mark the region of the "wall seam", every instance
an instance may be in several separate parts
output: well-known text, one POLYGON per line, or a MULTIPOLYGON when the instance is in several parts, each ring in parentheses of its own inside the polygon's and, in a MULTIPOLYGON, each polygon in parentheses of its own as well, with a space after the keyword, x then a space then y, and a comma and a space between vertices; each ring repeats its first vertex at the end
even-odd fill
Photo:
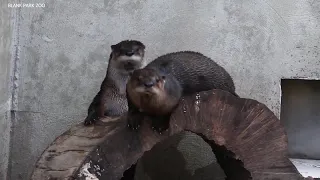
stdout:
MULTIPOLYGON (((18 99, 19 71, 20 49, 20 23, 21 11, 21 7, 17 7, 19 8, 12 8, 11 16, 12 22, 11 20, 12 34, 12 39, 11 52, 13 52, 11 56, 11 60, 10 67, 11 67, 10 80, 9 88, 10 90, 9 94, 11 95, 9 100, 10 102, 9 110, 7 119, 8 119, 10 125, 9 152, 9 156, 7 172, 7 179, 10 180, 11 178, 12 156, 11 151, 13 143, 12 141, 13 133, 14 133, 12 129, 14 127, 16 119, 16 111, 18 108, 18 99)), ((21 4, 21 0, 17 0, 17 4, 21 4)))

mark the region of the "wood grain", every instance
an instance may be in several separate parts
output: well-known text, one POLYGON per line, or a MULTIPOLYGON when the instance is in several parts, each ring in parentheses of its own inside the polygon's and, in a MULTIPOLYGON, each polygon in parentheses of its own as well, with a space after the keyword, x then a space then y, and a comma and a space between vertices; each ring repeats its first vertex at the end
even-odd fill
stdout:
MULTIPOLYGON (((183 98, 178 107, 171 116, 170 124, 170 128, 161 135, 151 130, 149 122, 145 121, 137 132, 129 130, 126 125, 125 116, 117 118, 108 118, 97 124, 91 127, 85 127, 81 124, 74 127, 56 139, 44 152, 36 164, 31 180, 54 179, 85 179, 89 177, 96 179, 119 180, 122 176, 124 171, 137 161, 141 157, 145 151, 149 151, 156 143, 177 133, 186 130, 202 135, 208 142, 218 146, 225 147, 232 152, 233 158, 241 160, 245 169, 249 171, 253 179, 268 179, 295 180, 304 179, 293 165, 288 158, 287 149, 287 138, 284 129, 279 120, 266 106, 254 100, 235 97, 227 92, 220 90, 212 90, 198 93, 183 98)), ((234 179, 232 175, 227 179, 234 179)))

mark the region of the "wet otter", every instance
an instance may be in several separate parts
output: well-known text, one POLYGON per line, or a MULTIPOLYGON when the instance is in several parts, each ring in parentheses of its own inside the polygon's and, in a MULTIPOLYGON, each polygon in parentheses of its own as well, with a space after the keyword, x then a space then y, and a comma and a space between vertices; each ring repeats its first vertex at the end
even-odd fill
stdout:
POLYGON ((130 73, 132 73, 135 69, 139 69, 145 67, 144 53, 145 55, 145 46, 142 42, 135 40, 125 40, 111 46, 112 51, 109 58, 109 62, 107 71, 106 76, 101 85, 100 90, 94 98, 88 109, 88 114, 84 122, 85 125, 89 125, 93 123, 100 118, 107 116, 118 116, 127 111, 128 109, 126 99, 126 94, 125 90, 127 81, 130 73))
POLYGON ((142 119, 147 115, 152 119, 152 128, 160 132, 168 127, 168 121, 172 111, 173 111, 178 104, 181 96, 212 89, 221 89, 230 92, 236 96, 234 83, 232 78, 226 70, 209 58, 200 53, 191 51, 181 51, 164 55, 157 58, 142 69, 136 70, 133 72, 127 84, 128 117, 128 126, 133 129, 139 128, 142 119))
POLYGON ((168 118, 172 111, 177 105, 182 94, 182 88, 179 83, 174 77, 170 76, 166 76, 152 69, 138 69, 133 72, 130 79, 127 84, 127 88, 128 112, 128 124, 131 128, 135 129, 139 127, 144 115, 147 115, 153 119, 152 124, 153 128, 162 125, 164 121, 168 120, 168 118))

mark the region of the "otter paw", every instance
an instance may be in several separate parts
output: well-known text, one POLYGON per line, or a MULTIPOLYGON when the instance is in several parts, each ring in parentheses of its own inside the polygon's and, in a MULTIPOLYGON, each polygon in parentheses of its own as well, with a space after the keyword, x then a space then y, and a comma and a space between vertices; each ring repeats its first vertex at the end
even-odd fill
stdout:
POLYGON ((130 118, 128 118, 127 126, 131 129, 134 130, 140 129, 139 128, 141 124, 141 123, 140 119, 130 118))
POLYGON ((86 120, 85 118, 84 125, 87 126, 88 126, 95 123, 97 120, 96 118, 87 118, 86 120))
POLYGON ((162 127, 158 127, 152 126, 152 130, 160 134, 161 134, 168 128, 162 127))
POLYGON ((106 118, 108 117, 104 115, 104 116, 99 117, 95 116, 96 117, 87 118, 85 119, 84 124, 86 126, 90 126, 88 125, 94 124, 99 120, 105 118, 106 118))
POLYGON ((168 130, 169 126, 169 121, 168 123, 169 118, 164 116, 163 117, 161 116, 155 116, 151 117, 152 121, 151 125, 152 129, 160 134, 164 132, 166 130, 168 130))

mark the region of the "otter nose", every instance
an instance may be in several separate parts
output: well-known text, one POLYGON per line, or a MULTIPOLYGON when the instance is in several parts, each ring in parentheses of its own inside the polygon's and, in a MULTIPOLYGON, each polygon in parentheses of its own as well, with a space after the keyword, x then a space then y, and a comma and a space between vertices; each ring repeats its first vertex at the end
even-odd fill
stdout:
POLYGON ((150 81, 149 82, 145 82, 144 84, 146 88, 147 86, 149 88, 153 86, 154 84, 154 82, 150 81))
POLYGON ((135 53, 133 51, 129 51, 125 53, 127 56, 131 56, 135 53))

